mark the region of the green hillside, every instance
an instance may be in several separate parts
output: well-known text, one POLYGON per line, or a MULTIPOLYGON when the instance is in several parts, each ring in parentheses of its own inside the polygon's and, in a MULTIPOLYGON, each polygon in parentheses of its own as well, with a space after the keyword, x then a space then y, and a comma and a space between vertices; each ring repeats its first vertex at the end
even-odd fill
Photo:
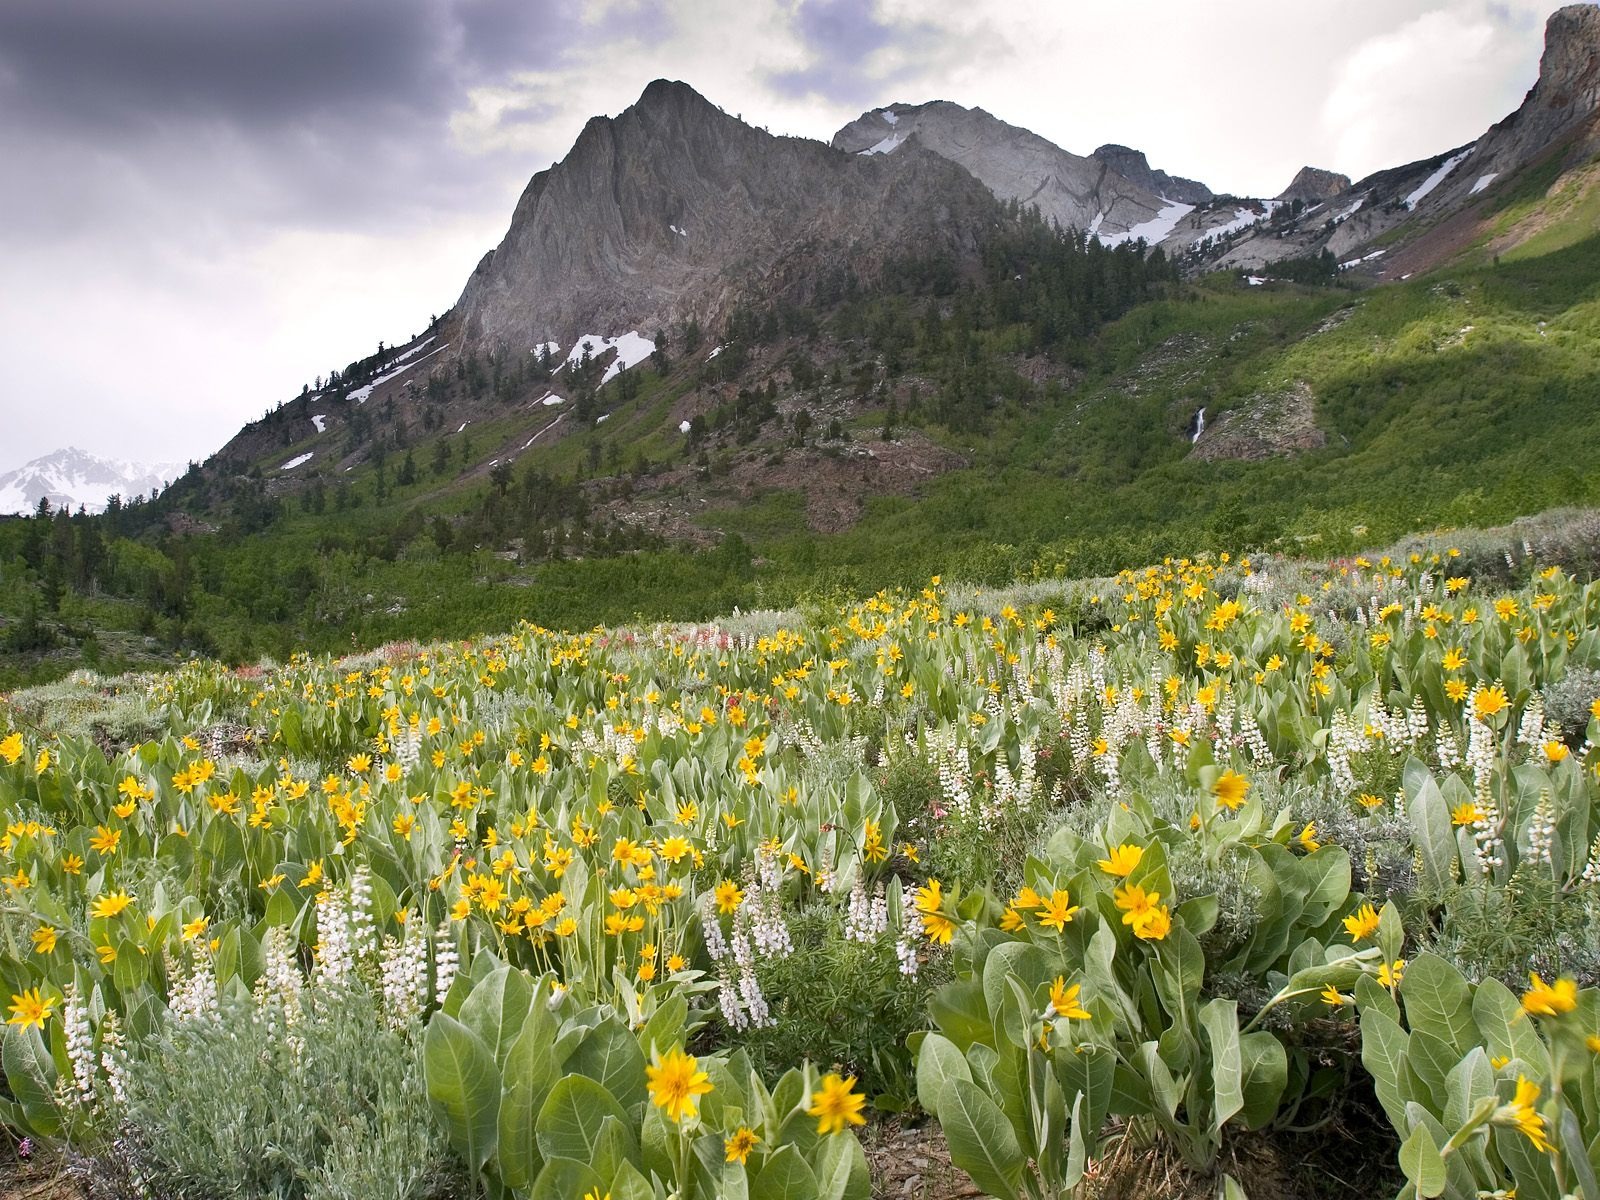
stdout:
MULTIPOLYGON (((1600 237, 1377 288, 1275 282, 1256 288, 1229 274, 1181 284, 1162 260, 1086 246, 1013 213, 977 275, 960 278, 943 263, 909 263, 874 293, 846 288, 825 308, 740 311, 724 330, 671 329, 658 357, 599 387, 599 362, 569 379, 571 419, 547 438, 549 366, 492 356, 455 359, 405 396, 345 407, 337 428, 307 439, 304 398, 282 407, 157 501, 94 518, 0 522, 2 687, 57 676, 79 664, 121 667, 199 651, 234 661, 508 627, 517 619, 563 628, 642 618, 686 618, 912 583, 934 572, 987 582, 1049 572, 1096 573, 1213 546, 1334 554, 1418 528, 1495 522, 1560 505, 1600 503, 1593 397, 1600 392, 1600 237), (867 467, 896 453, 913 454, 916 486, 877 490, 867 467), (805 490, 839 489, 842 518, 808 528, 805 490), (329 465, 304 480, 279 467, 314 446, 329 465), (1203 406, 1211 439, 1191 447, 1190 433, 1203 406)), ((345 371, 347 385, 378 373, 377 355, 345 371)))

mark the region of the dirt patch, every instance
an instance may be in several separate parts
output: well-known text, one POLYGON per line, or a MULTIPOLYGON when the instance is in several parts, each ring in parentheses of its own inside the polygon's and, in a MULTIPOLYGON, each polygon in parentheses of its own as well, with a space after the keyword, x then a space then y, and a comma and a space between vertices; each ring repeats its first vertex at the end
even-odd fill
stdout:
POLYGON ((1316 425, 1314 396, 1308 384, 1301 380, 1284 390, 1254 394, 1241 404, 1219 415, 1213 424, 1207 427, 1194 445, 1190 455, 1200 461, 1234 460, 1257 461, 1321 448, 1326 442, 1326 434, 1316 425))
POLYGON ((597 511, 606 518, 649 529, 670 540, 695 545, 713 544, 721 539, 714 529, 719 511, 738 509, 772 492, 795 492, 804 497, 805 526, 816 533, 832 533, 850 528, 862 517, 867 501, 878 496, 910 496, 936 476, 968 465, 963 456, 942 447, 917 430, 904 430, 894 439, 811 444, 803 448, 756 447, 736 460, 724 475, 712 477, 694 466, 676 468, 638 481, 632 494, 605 502, 597 511))
POLYGON ((985 1195, 965 1173, 951 1163, 948 1148, 939 1126, 931 1120, 914 1125, 897 1118, 871 1125, 862 1132, 863 1149, 867 1159, 874 1200, 964 1200, 985 1195))
POLYGON ((80 1181, 69 1170, 63 1157, 52 1149, 28 1143, 20 1146, 4 1136, 0 1136, 0 1200, 84 1200, 87 1194, 80 1181))

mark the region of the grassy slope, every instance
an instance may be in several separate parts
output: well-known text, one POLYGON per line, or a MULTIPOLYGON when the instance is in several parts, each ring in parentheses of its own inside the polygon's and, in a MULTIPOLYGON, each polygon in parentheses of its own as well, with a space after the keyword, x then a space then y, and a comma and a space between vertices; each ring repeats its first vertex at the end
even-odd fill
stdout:
MULTIPOLYGON (((990 582, 1044 572, 1094 573, 1172 553, 1254 544, 1337 552, 1421 527, 1490 523, 1560 505, 1600 503, 1600 445, 1591 398, 1600 391, 1600 237, 1537 255, 1530 253, 1360 293, 1275 286, 1249 290, 1222 276, 1187 290, 1184 298, 1142 306, 1100 334, 1083 383, 1056 403, 1000 408, 983 437, 926 431, 966 455, 972 466, 932 481, 919 498, 878 498, 855 529, 831 537, 804 532, 799 496, 778 491, 716 521, 754 546, 756 565, 735 546, 711 556, 662 551, 621 558, 550 562, 525 571, 486 553, 441 558, 416 542, 392 562, 375 550, 407 508, 449 514, 479 503, 488 481, 480 472, 431 478, 427 445, 415 447, 420 482, 349 512, 302 513, 299 504, 266 536, 249 538, 200 564, 211 590, 190 619, 213 633, 218 651, 232 658, 505 628, 520 617, 567 628, 646 617, 697 619, 737 606, 783 606, 810 594, 915 582, 934 572, 990 582), (1301 380, 1311 385, 1328 445, 1320 451, 1258 463, 1201 463, 1188 458, 1187 423, 1202 403, 1212 419, 1254 392, 1301 380), (331 544, 314 581, 295 580, 304 563, 331 544)), ((598 429, 629 459, 641 448, 658 460, 678 445, 666 415, 688 380, 644 373, 640 392, 598 429)), ((527 439, 529 415, 510 411, 472 426, 480 456, 527 439)), ((588 434, 537 447, 518 463, 569 476, 586 453, 588 434)), ((77 657, 7 667, 0 686, 61 674, 77 657)), ((101 604, 85 618, 106 632, 130 628, 126 611, 101 604)))

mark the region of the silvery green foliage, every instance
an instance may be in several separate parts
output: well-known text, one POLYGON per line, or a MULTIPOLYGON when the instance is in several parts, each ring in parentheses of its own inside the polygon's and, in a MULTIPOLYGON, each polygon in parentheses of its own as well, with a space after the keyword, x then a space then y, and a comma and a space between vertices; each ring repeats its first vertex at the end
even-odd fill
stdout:
POLYGON ((208 1021, 169 1020, 129 1051, 124 1084, 123 1131, 117 1142, 128 1180, 160 1181, 152 1194, 179 1200, 232 1196, 271 1197, 280 1200, 417 1200, 439 1192, 449 1176, 449 1156, 442 1132, 428 1110, 417 1030, 390 1029, 380 999, 357 981, 312 997, 313 988, 298 998, 293 1038, 285 1036, 283 1021, 263 1013, 263 999, 231 992, 208 1021))
POLYGON ((1582 737, 1590 719, 1590 706, 1600 694, 1600 671, 1582 667, 1576 667, 1568 670, 1564 676, 1544 689, 1542 693, 1547 729, 1551 735, 1574 743, 1582 737))

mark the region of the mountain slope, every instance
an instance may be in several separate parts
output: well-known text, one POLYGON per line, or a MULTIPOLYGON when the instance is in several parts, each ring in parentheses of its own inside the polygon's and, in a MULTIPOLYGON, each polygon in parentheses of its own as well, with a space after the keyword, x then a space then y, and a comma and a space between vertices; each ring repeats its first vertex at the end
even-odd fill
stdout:
POLYGON ((33 513, 40 499, 47 499, 53 509, 83 509, 92 513, 103 512, 109 496, 118 495, 125 499, 158 491, 184 472, 181 464, 145 464, 99 457, 71 446, 35 459, 0 476, 0 514, 33 513))
POLYGON ((708 325, 753 294, 800 304, 827 302, 852 281, 871 281, 895 254, 940 253, 959 259, 975 252, 975 229, 992 218, 992 201, 968 174, 946 160, 925 152, 887 158, 850 156, 806 139, 775 137, 725 114, 685 84, 657 80, 619 117, 591 119, 564 160, 533 178, 517 205, 506 237, 476 268, 455 309, 468 345, 528 349, 553 340, 567 348, 583 335, 652 331, 689 319, 708 325))

